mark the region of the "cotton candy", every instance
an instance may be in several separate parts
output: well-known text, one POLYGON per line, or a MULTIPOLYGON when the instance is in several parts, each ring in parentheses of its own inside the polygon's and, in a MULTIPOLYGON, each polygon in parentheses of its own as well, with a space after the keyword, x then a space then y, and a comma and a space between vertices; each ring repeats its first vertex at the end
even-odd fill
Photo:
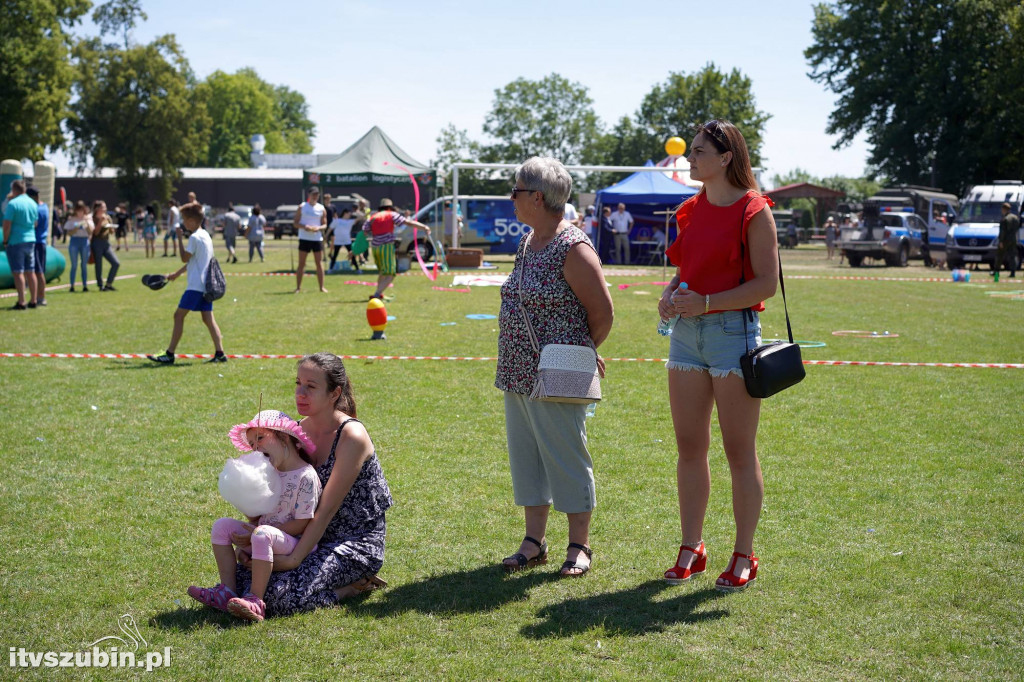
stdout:
POLYGON ((275 510, 282 488, 279 474, 264 454, 257 450, 232 459, 228 459, 219 477, 219 490, 223 498, 248 517, 257 517, 275 510))

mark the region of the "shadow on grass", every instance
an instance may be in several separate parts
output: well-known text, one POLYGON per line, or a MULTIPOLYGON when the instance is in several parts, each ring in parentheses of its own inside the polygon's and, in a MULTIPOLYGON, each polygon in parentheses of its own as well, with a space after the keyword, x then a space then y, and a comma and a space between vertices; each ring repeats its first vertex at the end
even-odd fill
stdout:
POLYGON ((209 626, 226 628, 251 625, 251 623, 226 613, 207 608, 190 608, 182 607, 157 614, 150 619, 150 624, 161 629, 188 632, 209 626))
POLYGON ((431 576, 418 581, 383 590, 375 600, 363 603, 349 602, 344 604, 354 613, 377 617, 391 617, 414 611, 427 614, 459 614, 492 611, 510 602, 525 600, 532 588, 546 582, 559 579, 557 574, 551 571, 527 571, 507 576, 500 567, 489 565, 470 570, 431 576))
POLYGON ((519 632, 527 638, 538 639, 575 635, 600 625, 610 634, 640 635, 653 632, 660 632, 669 626, 681 623, 692 624, 719 619, 728 615, 728 610, 719 609, 697 612, 702 603, 725 596, 711 588, 694 592, 684 591, 678 597, 656 602, 652 599, 664 590, 673 588, 662 580, 653 580, 627 590, 568 600, 542 608, 537 614, 544 622, 523 626, 519 632))
POLYGON ((195 360, 188 362, 177 360, 172 364, 162 364, 146 359, 134 360, 118 360, 105 366, 105 370, 154 370, 173 371, 174 368, 186 368, 198 364, 202 364, 202 360, 195 360))

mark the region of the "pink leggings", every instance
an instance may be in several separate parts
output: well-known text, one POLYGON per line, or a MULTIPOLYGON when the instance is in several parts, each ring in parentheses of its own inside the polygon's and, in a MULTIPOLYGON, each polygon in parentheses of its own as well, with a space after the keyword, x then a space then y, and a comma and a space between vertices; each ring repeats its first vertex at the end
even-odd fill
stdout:
MULTIPOLYGON (((259 525, 251 532, 252 559, 272 562, 275 551, 282 555, 290 554, 298 544, 298 539, 273 526, 265 525, 259 525)), ((220 518, 213 525, 211 536, 213 545, 231 545, 231 533, 248 533, 243 521, 233 518, 220 518)))

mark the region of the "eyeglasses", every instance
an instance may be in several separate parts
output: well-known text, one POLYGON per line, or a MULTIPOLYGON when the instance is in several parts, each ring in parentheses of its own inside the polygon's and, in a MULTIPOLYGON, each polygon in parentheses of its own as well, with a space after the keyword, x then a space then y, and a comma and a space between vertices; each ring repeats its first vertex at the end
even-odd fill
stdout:
POLYGON ((511 191, 510 198, 514 201, 516 198, 518 193, 525 192, 537 192, 541 190, 532 189, 518 188, 514 187, 511 191))
POLYGON ((701 125, 699 130, 709 135, 720 149, 722 151, 729 151, 730 147, 728 139, 723 130, 718 119, 714 119, 701 125))

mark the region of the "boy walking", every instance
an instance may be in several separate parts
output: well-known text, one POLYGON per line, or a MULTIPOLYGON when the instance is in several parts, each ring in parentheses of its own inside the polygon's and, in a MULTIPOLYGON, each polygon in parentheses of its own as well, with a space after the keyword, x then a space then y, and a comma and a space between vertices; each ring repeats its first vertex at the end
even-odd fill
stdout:
POLYGON ((166 352, 160 356, 147 355, 148 359, 161 364, 172 365, 175 360, 175 351, 183 332, 184 321, 189 311, 199 311, 215 345, 215 355, 205 362, 222 363, 228 361, 222 346, 222 335, 214 318, 212 303, 205 300, 207 268, 213 256, 213 244, 209 233, 202 227, 204 215, 202 205, 192 202, 180 208, 183 227, 176 229, 175 238, 183 266, 175 272, 166 276, 171 282, 187 271, 187 285, 174 314, 172 336, 166 352), (184 234, 188 234, 188 242, 184 244, 184 234))

